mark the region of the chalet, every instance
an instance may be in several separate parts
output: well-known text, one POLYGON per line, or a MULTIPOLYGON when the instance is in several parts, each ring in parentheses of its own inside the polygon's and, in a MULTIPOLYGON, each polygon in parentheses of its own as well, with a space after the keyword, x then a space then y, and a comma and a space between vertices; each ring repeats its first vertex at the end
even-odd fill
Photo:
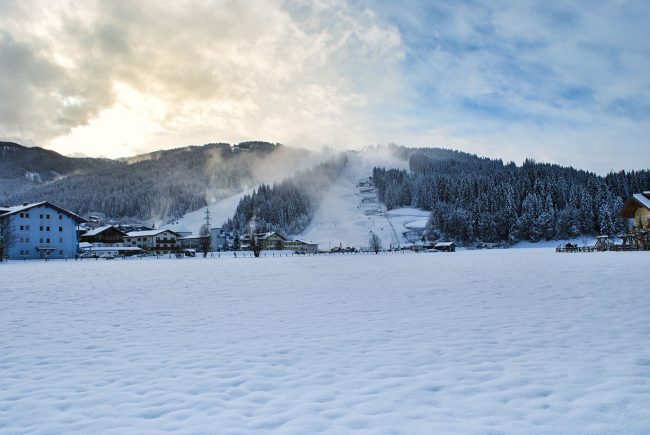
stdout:
POLYGON ((650 191, 643 191, 645 192, 635 194, 626 202, 623 208, 619 213, 619 216, 630 220, 631 227, 639 229, 646 228, 650 228, 650 191))
POLYGON ((90 243, 95 247, 118 247, 123 246, 124 238, 128 234, 113 226, 101 226, 81 234, 80 241, 90 243))
POLYGON ((268 232, 263 234, 258 237, 264 248, 268 250, 283 250, 286 242, 286 238, 277 232, 268 232))
POLYGON ((78 247, 78 226, 87 221, 76 214, 61 207, 46 201, 34 203, 24 203, 18 206, 12 206, 0 207, 0 220, 7 222, 11 237, 4 255, 11 259, 67 258, 75 257, 78 247))
POLYGON ((180 235, 173 231, 166 229, 153 229, 155 230, 141 231, 136 231, 128 233, 124 238, 124 247, 137 247, 149 252, 159 255, 174 253, 180 249, 179 242, 180 235))
POLYGON ((318 244, 306 242, 301 240, 286 240, 284 244, 285 249, 300 253, 308 253, 312 254, 318 252, 318 244))
MULTIPOLYGON (((285 246, 286 238, 277 232, 267 232, 265 233, 260 233, 256 234, 258 242, 262 245, 263 249, 268 250, 283 250, 285 246)), ((241 250, 251 250, 251 235, 245 235, 240 238, 241 250)))

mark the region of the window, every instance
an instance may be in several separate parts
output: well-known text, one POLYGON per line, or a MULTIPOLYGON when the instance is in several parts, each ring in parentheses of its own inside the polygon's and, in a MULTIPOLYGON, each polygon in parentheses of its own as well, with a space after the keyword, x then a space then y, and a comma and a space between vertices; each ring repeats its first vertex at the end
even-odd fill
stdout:
POLYGON ((50 215, 48 213, 46 216, 46 219, 50 220, 48 219, 50 219, 50 215))
POLYGON ((63 255, 63 251, 61 250, 59 250, 59 255, 63 255))
POLYGON ((40 238, 39 241, 39 243, 43 243, 43 238, 40 238))
POLYGON ((20 230, 23 231, 24 230, 24 226, 22 225, 20 225, 20 230))
POLYGON ((63 239, 61 238, 59 238, 59 243, 63 243, 63 239))
POLYGON ((20 243, 24 243, 24 240, 21 236, 20 241, 20 243))
POLYGON ((28 243, 30 242, 30 240, 28 236, 26 239, 25 237, 25 242, 28 243))
POLYGON ((39 214, 39 219, 43 219, 43 214, 39 214))
POLYGON ((50 226, 47 226, 46 228, 46 232, 47 230, 49 233, 50 229, 50 226))
POLYGON ((63 227, 60 226, 59 228, 59 232, 63 232, 63 227))
POLYGON ((29 213, 25 213, 25 217, 28 218, 30 217, 29 213))
POLYGON ((60 213, 58 216, 59 220, 62 220, 63 218, 63 217, 60 213))
POLYGON ((47 242, 48 244, 51 243, 50 240, 50 238, 47 238, 46 240, 46 244, 47 242))
POLYGON ((26 225, 25 228, 28 232, 30 228, 30 226, 28 225, 26 225))
MULTIPOLYGON (((24 218, 24 213, 20 212, 22 213, 19 213, 19 217, 22 218, 24 218)), ((22 255, 22 250, 21 253, 22 255)))

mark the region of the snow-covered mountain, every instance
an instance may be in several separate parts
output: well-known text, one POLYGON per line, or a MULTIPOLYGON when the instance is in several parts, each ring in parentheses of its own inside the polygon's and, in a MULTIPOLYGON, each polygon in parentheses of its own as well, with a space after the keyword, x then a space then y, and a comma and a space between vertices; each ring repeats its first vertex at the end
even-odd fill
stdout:
MULTIPOLYGON (((398 246, 413 241, 412 234, 421 234, 430 216, 430 212, 406 207, 390 211, 380 202, 372 185, 369 181, 374 167, 379 166, 400 169, 408 169, 408 161, 402 156, 398 156, 388 148, 368 148, 358 152, 349 152, 345 153, 347 163, 338 177, 334 178, 326 188, 316 207, 310 222, 305 230, 296 234, 287 234, 287 236, 319 244, 323 248, 332 248, 337 246, 357 248, 367 246, 372 233, 378 234, 386 248, 398 246)), ((172 225, 188 229, 197 234, 204 221, 206 208, 210 211, 213 226, 219 226, 234 215, 241 198, 252 193, 254 189, 247 189, 228 197, 214 202, 171 222, 172 225)), ((311 163, 318 160, 313 158, 311 163)))

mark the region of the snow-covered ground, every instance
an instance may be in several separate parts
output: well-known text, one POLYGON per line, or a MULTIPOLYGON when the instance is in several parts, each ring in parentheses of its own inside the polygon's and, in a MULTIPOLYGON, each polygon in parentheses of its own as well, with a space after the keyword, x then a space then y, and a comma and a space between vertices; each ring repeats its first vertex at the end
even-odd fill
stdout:
POLYGON ((520 249, 443 253, 240 258, 26 262, 0 264, 0 433, 254 433, 500 433, 643 434, 650 428, 650 303, 644 272, 650 269, 650 256, 645 253, 556 254, 552 249, 520 249))

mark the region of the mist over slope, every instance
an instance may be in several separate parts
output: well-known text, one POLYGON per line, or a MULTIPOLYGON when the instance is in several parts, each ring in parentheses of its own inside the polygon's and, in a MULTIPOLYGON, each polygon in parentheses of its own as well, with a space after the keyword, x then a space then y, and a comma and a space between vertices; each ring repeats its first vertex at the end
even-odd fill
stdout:
POLYGON ((44 150, 47 156, 30 160, 28 155, 40 151, 23 147, 17 148, 15 154, 22 157, 2 161, 4 165, 12 169, 2 173, 6 188, 0 190, 0 202, 9 204, 47 199, 81 214, 101 213, 112 219, 131 219, 145 221, 163 221, 173 219, 207 204, 254 186, 271 178, 285 176, 292 173, 308 156, 308 151, 264 142, 247 142, 233 146, 223 143, 214 143, 201 146, 192 146, 156 152, 121 160, 89 159, 70 158, 44 150), (48 159, 52 160, 56 165, 42 163, 48 159), (27 178, 25 173, 38 175, 27 178))

